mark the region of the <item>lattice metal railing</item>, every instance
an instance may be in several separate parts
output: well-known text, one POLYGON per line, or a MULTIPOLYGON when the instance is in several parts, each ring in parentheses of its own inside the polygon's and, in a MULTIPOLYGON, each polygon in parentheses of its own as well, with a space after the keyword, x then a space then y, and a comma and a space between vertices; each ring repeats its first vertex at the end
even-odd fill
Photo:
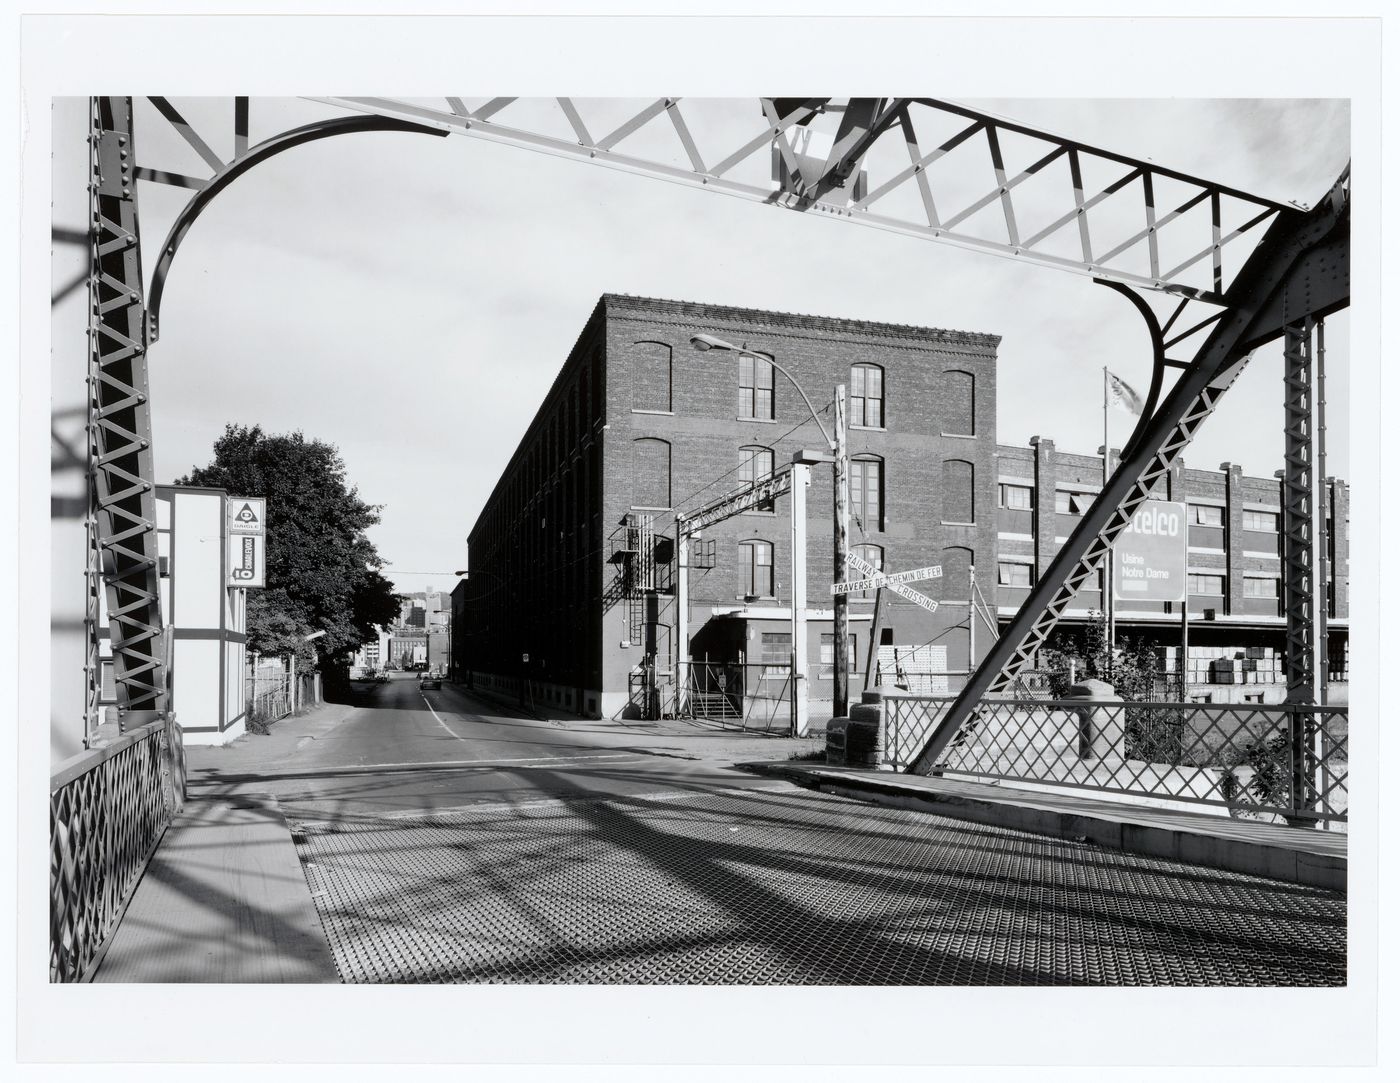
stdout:
MULTIPOLYGON (((1272 814, 1292 820, 1346 821, 1348 800, 1348 709, 1291 705, 1215 704, 1025 699, 981 700, 970 719, 940 756, 935 769, 945 775, 1036 783, 1227 807, 1234 814, 1272 814)), ((911 764, 954 700, 950 697, 887 696, 884 701, 886 761, 900 769, 911 764)))
POLYGON ((181 732, 173 720, 158 720, 124 734, 110 745, 73 757, 52 776, 50 795, 50 980, 58 983, 90 979, 151 856, 175 813, 183 806, 185 786, 184 756, 181 732))

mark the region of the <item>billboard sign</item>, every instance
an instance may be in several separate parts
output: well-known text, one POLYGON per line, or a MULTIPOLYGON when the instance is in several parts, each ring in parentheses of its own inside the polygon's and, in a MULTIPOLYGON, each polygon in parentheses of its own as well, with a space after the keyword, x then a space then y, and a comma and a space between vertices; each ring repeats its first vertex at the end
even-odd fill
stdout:
POLYGON ((1126 529, 1118 536, 1113 549, 1113 588, 1115 600, 1152 603, 1179 602, 1185 601, 1187 589, 1186 566, 1188 526, 1186 503, 1149 500, 1139 506, 1126 529))
POLYGON ((266 538, 266 498, 244 497, 229 497, 227 504, 226 533, 226 546, 228 554, 228 585, 234 587, 265 588, 266 538))

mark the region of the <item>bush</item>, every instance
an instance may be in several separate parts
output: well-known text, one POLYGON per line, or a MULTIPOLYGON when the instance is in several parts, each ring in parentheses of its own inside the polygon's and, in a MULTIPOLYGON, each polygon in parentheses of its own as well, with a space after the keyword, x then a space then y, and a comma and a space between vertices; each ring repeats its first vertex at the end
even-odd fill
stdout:
POLYGON ((1125 754, 1127 758, 1180 766, 1183 760, 1185 717, 1182 709, 1173 707, 1130 707, 1125 707, 1125 754))
POLYGON ((1245 747, 1244 760, 1255 771, 1249 787, 1254 797, 1262 804, 1284 807, 1288 806, 1292 789, 1290 745, 1287 731, 1280 731, 1270 738, 1255 738, 1245 747))

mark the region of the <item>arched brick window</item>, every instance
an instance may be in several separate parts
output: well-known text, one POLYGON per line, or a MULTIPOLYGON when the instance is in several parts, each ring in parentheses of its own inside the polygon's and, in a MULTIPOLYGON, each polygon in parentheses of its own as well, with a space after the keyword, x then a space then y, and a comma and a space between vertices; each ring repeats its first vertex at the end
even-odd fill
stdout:
POLYGON ((946 601, 967 601, 971 595, 970 572, 973 561, 973 551, 967 547, 944 547, 942 552, 941 565, 943 569, 943 576, 937 582, 941 589, 941 598, 946 601))
MULTIPOLYGON (((740 464, 738 474, 739 484, 745 486, 751 485, 772 475, 774 468, 774 453, 772 448, 756 445, 740 447, 740 464)), ((770 512, 774 511, 774 501, 768 500, 757 506, 756 510, 770 512)))
POLYGON ((975 472, 972 462, 954 459, 944 461, 942 465, 942 520, 949 523, 975 523, 975 509, 974 488, 975 472))
POLYGON ((749 540, 740 543, 740 559, 739 563, 740 589, 745 596, 754 597, 770 597, 774 596, 773 547, 771 543, 763 540, 749 540))
POLYGON ((882 366, 871 364, 858 364, 852 366, 850 375, 849 424, 856 426, 880 428, 885 426, 885 374, 882 366))
POLYGON ((640 438, 633 441, 633 482, 632 507, 659 509, 669 509, 671 505, 671 446, 669 442, 656 438, 640 438))
POLYGON ((884 509, 885 503, 884 480, 884 460, 879 456, 863 456, 852 457, 849 464, 849 480, 851 515, 864 531, 879 531, 884 529, 884 509))
POLYGON ((664 343, 652 341, 644 341, 633 344, 632 387, 632 409, 637 410, 668 412, 672 410, 672 351, 670 346, 664 343))
POLYGON ((942 373, 944 412, 942 431, 944 435, 975 436, 975 378, 972 373, 960 370, 946 370, 942 373))

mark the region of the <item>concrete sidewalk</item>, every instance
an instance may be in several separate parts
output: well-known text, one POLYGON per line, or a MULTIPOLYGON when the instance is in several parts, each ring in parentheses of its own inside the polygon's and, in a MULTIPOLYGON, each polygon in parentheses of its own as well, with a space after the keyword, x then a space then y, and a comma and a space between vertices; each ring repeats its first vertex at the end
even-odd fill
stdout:
POLYGON ((1070 790, 1050 793, 1006 786, 908 774, 789 762, 744 764, 745 769, 778 777, 808 788, 891 807, 933 813, 955 819, 1083 841, 1132 853, 1344 892, 1347 881, 1347 834, 1099 799, 1070 790))
POLYGON ((269 735, 248 735, 228 746, 187 748, 190 796, 157 848, 107 949, 93 980, 97 982, 234 983, 339 983, 339 975, 285 820, 273 797, 213 792, 199 781, 208 770, 253 772, 287 762, 299 747, 336 727, 354 708, 329 703, 307 714, 278 722, 269 735))
POLYGON ((285 821, 272 799, 195 799, 188 802, 153 856, 93 980, 97 982, 228 983, 337 983, 339 976, 285 821))

